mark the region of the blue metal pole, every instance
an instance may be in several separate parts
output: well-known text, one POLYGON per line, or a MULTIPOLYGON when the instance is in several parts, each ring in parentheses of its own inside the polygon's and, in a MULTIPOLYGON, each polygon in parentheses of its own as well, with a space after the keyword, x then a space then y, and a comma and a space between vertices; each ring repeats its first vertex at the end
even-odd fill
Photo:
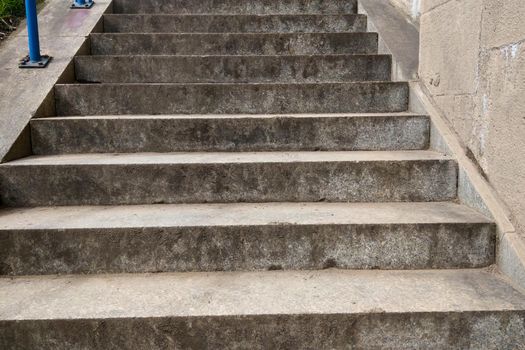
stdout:
POLYGON ((37 17, 36 0, 25 0, 26 18, 28 37, 29 55, 25 57, 20 61, 19 66, 21 68, 45 68, 52 58, 47 55, 41 55, 40 52, 38 25, 37 17))
POLYGON ((26 13, 27 29, 28 33, 29 55, 30 61, 34 63, 41 61, 39 38, 37 17, 36 4, 36 0, 26 0, 25 3, 26 13))

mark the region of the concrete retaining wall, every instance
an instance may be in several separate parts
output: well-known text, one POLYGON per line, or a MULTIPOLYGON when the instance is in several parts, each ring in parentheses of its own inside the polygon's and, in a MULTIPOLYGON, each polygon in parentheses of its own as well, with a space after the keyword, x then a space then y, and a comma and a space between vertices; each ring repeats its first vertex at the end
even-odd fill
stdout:
POLYGON ((467 153, 479 166, 485 177, 510 209, 510 217, 518 232, 525 235, 525 138, 525 3, 521 0, 423 0, 420 21, 420 62, 419 73, 421 81, 438 108, 449 122, 459 138, 467 148, 467 153))
POLYGON ((427 1, 429 0, 391 0, 392 4, 400 9, 412 19, 412 20, 417 22, 420 16, 421 12, 421 8, 422 2, 427 1))

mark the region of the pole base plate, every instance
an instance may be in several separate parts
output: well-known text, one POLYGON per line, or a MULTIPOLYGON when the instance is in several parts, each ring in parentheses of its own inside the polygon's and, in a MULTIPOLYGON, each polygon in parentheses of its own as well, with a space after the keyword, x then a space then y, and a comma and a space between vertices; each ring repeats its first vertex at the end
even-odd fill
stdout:
POLYGON ((19 68, 45 68, 52 59, 52 57, 47 55, 42 55, 40 61, 34 62, 30 60, 29 56, 24 57, 20 62, 19 64, 19 68))
POLYGON ((72 3, 70 7, 70 9, 88 9, 92 7, 95 3, 94 1, 89 1, 84 4, 80 5, 75 2, 72 3))

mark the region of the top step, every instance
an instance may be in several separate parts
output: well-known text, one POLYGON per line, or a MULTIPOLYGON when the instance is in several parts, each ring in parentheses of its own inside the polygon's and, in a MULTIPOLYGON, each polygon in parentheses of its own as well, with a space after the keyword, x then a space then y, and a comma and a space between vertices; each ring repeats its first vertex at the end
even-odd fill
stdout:
POLYGON ((189 14, 346 14, 357 13, 357 0, 282 0, 278 1, 272 0, 202 0, 198 1, 178 0, 115 0, 113 3, 113 13, 166 13, 189 14))

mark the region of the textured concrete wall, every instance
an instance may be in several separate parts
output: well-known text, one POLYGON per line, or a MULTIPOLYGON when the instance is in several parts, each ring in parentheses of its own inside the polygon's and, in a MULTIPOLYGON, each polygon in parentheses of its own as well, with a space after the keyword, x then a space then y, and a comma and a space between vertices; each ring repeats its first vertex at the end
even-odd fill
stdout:
POLYGON ((417 22, 420 16, 421 12, 421 5, 424 0, 391 0, 392 5, 393 4, 407 14, 408 14, 411 19, 417 22))
POLYGON ((420 22, 420 59, 419 76, 434 100, 480 167, 489 181, 512 211, 512 220, 521 234, 525 235, 525 44, 525 1, 519 0, 422 0, 420 22))

